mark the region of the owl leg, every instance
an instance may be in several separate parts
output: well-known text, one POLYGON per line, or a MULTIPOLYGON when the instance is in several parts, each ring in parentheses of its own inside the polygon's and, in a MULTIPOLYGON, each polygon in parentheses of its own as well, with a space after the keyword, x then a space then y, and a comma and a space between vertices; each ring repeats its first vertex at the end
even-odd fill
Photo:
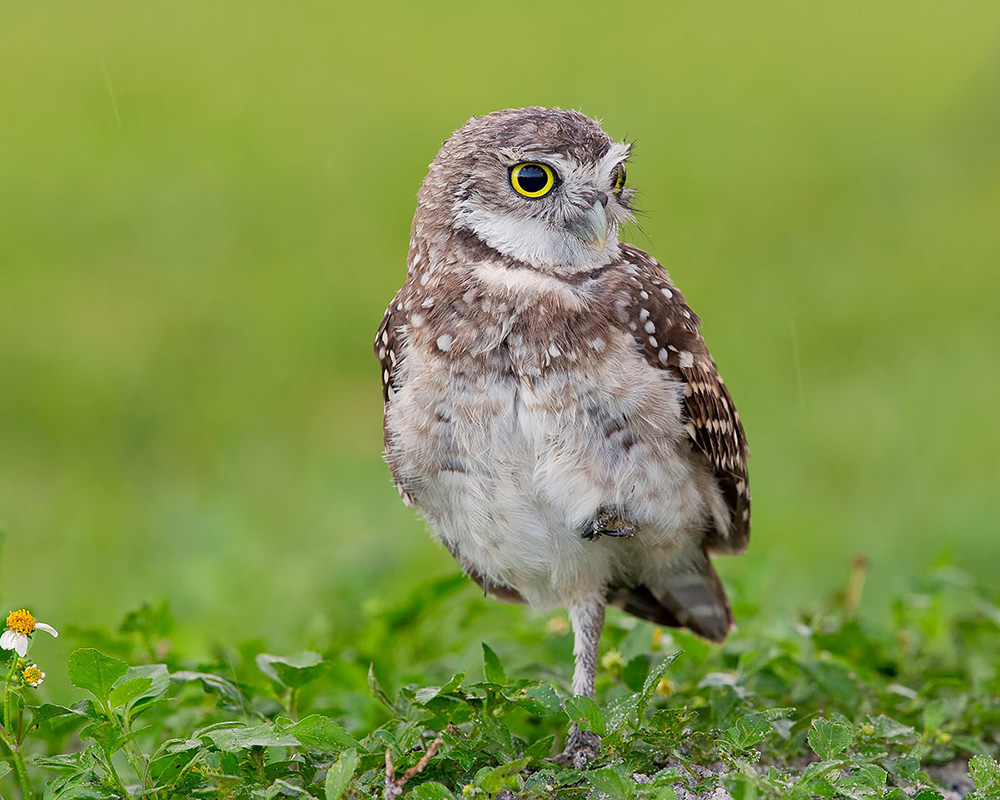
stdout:
MULTIPOLYGON (((606 600, 601 594, 591 596, 567 607, 574 634, 574 655, 575 663, 572 686, 573 694, 594 698, 599 643, 604 621, 606 600)), ((600 737, 591 731, 582 731, 574 721, 570 726, 564 751, 558 759, 580 770, 599 753, 600 737)))
POLYGON ((602 506, 597 511, 594 516, 584 527, 582 535, 584 539, 595 540, 604 535, 615 537, 632 537, 637 532, 638 526, 610 507, 602 506))

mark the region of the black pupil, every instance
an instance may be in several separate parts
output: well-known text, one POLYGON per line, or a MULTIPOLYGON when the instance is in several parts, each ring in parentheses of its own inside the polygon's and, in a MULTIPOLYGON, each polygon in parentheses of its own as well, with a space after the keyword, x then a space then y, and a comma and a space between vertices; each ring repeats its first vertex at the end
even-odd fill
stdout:
POLYGON ((529 193, 535 193, 544 189, 548 181, 548 177, 546 173, 540 166, 534 165, 525 165, 518 171, 516 179, 521 189, 529 193))

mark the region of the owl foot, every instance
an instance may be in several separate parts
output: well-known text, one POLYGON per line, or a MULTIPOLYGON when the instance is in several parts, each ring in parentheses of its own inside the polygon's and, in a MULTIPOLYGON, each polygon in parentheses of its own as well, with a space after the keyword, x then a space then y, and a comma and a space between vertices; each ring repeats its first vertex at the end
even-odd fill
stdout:
POLYGON ((631 537, 635 535, 638 529, 637 525, 610 508, 601 506, 595 515, 586 525, 582 534, 583 538, 594 541, 604 535, 615 537, 631 537))
POLYGON ((581 731, 574 723, 570 729, 564 751, 553 759, 557 762, 579 770, 584 768, 587 764, 595 759, 599 755, 601 739, 598 735, 590 731, 581 731))

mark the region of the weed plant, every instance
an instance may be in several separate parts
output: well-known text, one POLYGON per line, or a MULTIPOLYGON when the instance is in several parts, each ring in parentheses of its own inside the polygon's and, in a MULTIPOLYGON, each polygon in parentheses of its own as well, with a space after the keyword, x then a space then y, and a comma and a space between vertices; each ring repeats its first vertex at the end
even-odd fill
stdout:
POLYGON ((553 667, 555 653, 570 644, 564 617, 533 623, 544 635, 517 641, 525 666, 512 676, 475 625, 440 630, 441 621, 456 613, 473 612, 481 599, 463 594, 462 576, 426 583, 400 604, 370 611, 363 633, 322 653, 271 654, 259 641, 196 664, 172 646, 175 624, 167 607, 145 606, 130 614, 114 633, 65 627, 63 633, 80 641, 65 669, 80 698, 69 706, 44 702, 39 666, 48 642, 30 641, 30 653, 11 650, 5 688, 3 796, 58 798, 319 798, 404 797, 422 800, 457 798, 677 798, 724 788, 733 798, 872 798, 932 800, 946 796, 933 776, 938 765, 969 761, 966 788, 974 800, 1000 797, 1000 767, 994 759, 1000 745, 1000 607, 955 570, 942 568, 896 602, 887 630, 854 619, 851 588, 824 611, 792 620, 741 619, 739 631, 722 647, 712 647, 681 631, 665 631, 623 615, 612 615, 604 637, 597 702, 567 694, 568 660, 553 667), (552 761, 570 719, 603 736, 603 754, 582 773, 552 761), (447 657, 414 665, 409 656, 426 650, 429 640, 453 651, 457 645, 482 647, 482 672, 442 674, 447 657))

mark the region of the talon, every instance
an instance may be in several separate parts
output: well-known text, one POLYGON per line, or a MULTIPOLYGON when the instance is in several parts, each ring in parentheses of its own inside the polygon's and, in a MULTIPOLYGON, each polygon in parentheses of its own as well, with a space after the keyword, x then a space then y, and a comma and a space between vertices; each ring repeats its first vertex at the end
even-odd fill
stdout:
POLYGON ((588 540, 595 540, 604 535, 620 538, 625 538, 635 536, 639 526, 625 518, 613 509, 606 507, 600 507, 592 519, 585 527, 582 537, 588 540))
POLYGON ((561 754, 553 759, 557 762, 580 770, 584 768, 599 755, 601 740, 597 734, 589 731, 581 731, 574 723, 570 729, 565 748, 561 754))

